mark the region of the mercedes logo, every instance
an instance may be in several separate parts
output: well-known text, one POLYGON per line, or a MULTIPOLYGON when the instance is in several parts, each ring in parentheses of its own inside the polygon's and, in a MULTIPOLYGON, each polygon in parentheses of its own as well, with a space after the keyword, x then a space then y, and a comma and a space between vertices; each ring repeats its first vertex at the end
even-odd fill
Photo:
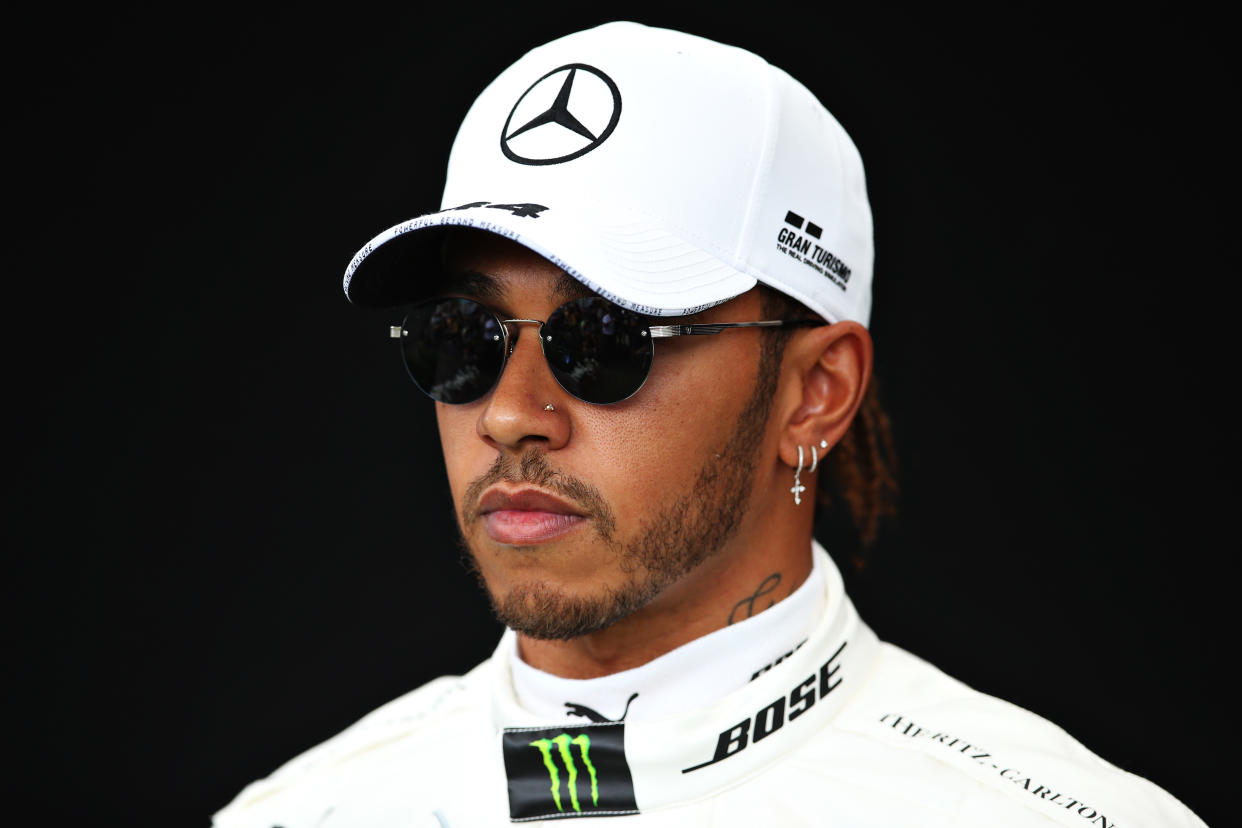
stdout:
POLYGON ((610 136, 619 121, 622 98, 614 81, 600 70, 586 64, 576 63, 562 66, 547 73, 525 91, 512 108, 502 130, 500 144, 504 155, 514 162, 530 165, 546 165, 562 163, 579 157, 596 148, 610 136))

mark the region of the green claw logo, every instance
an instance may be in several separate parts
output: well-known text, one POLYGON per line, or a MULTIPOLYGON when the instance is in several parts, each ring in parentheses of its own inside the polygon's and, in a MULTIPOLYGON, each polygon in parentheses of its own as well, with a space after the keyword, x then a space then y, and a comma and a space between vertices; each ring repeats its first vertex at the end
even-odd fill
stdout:
POLYGON ((563 733, 552 739, 541 739, 528 743, 539 750, 551 781, 551 792, 558 811, 564 811, 560 794, 560 776, 553 754, 553 747, 557 747, 557 752, 567 771, 567 784, 571 803, 574 811, 581 812, 576 786, 578 771, 569 745, 578 745, 581 760, 589 773, 592 804, 597 808, 599 796, 597 776, 589 756, 590 740, 585 733, 571 739, 567 733, 563 733))

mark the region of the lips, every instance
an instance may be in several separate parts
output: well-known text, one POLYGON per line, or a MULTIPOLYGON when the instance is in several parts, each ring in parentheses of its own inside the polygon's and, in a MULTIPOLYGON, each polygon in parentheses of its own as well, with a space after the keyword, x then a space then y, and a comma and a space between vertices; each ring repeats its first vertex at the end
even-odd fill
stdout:
POLYGON ((580 509, 562 499, 540 490, 527 488, 509 492, 498 488, 491 488, 480 499, 479 510, 485 531, 495 542, 511 545, 529 545, 549 542, 573 530, 587 520, 580 509))

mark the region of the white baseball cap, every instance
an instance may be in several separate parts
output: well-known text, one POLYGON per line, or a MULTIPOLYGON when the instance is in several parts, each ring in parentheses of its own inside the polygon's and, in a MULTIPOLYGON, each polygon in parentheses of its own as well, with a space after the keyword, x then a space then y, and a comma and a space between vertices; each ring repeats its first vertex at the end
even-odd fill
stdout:
POLYGON ((762 282, 790 296, 831 321, 869 320, 873 258, 872 222, 860 154, 841 125, 801 83, 751 52, 688 34, 619 21, 566 36, 532 50, 499 75, 478 97, 463 121, 451 151, 441 210, 403 222, 374 237, 352 258, 343 282, 349 300, 364 306, 393 306, 421 298, 427 281, 418 275, 438 265, 437 227, 464 226, 503 235, 539 253, 596 292, 622 306, 650 316, 686 315, 725 302, 762 282))

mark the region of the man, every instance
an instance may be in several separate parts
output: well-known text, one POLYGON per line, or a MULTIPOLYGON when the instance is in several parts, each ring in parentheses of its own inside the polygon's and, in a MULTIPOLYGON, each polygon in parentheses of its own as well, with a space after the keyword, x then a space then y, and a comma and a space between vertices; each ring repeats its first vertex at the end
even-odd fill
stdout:
POLYGON ((865 532, 885 505, 884 419, 870 391, 872 348, 868 330, 873 235, 861 160, 844 130, 801 84, 750 53, 675 32, 618 22, 563 38, 529 52, 485 89, 465 118, 452 152, 442 210, 396 226, 367 243, 346 270, 346 292, 356 304, 405 307, 404 321, 391 329, 413 381, 436 402, 441 442, 465 552, 508 630, 492 658, 462 678, 444 677, 398 699, 249 788, 215 818, 218 826, 486 825, 547 819, 617 817, 657 825, 1202 825, 1169 794, 1104 762, 1038 716, 973 691, 875 636, 855 614, 831 559, 811 538, 819 467, 831 467, 865 532))

